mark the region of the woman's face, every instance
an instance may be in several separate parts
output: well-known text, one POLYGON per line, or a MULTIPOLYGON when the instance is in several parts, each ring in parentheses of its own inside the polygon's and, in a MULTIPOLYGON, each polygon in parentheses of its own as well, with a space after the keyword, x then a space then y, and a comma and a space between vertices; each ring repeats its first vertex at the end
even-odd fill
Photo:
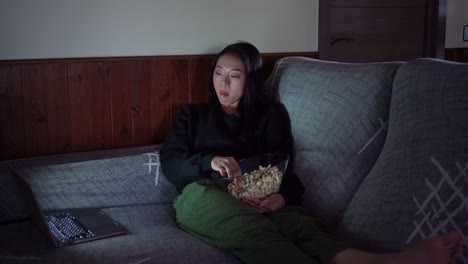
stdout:
POLYGON ((229 54, 223 54, 218 60, 214 70, 212 78, 215 89, 219 102, 224 106, 231 108, 237 109, 239 102, 243 95, 245 83, 246 74, 244 65, 237 55, 229 54))

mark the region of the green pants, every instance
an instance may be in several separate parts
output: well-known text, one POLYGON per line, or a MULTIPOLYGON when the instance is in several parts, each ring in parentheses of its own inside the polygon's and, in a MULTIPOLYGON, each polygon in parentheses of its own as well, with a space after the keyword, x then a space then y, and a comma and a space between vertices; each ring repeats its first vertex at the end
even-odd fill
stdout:
POLYGON ((176 199, 175 204, 177 222, 182 228, 210 244, 223 248, 229 249, 245 263, 267 263, 271 264, 280 263, 317 263, 313 260, 330 258, 347 247, 320 230, 314 219, 306 214, 301 207, 285 207, 267 216, 261 214, 247 204, 236 199, 226 192, 221 190, 211 181, 202 181, 187 185, 180 196, 176 199))

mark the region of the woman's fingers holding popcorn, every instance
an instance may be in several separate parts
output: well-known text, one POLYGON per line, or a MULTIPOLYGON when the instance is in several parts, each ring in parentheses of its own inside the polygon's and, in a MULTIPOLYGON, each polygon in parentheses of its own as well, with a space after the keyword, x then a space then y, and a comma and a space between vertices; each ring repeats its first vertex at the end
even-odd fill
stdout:
POLYGON ((233 157, 224 157, 216 156, 212 159, 211 164, 211 166, 213 170, 218 171, 223 177, 234 178, 242 176, 242 173, 238 163, 233 157))
POLYGON ((242 176, 242 173, 240 168, 237 162, 234 158, 230 157, 226 157, 228 158, 223 159, 222 164, 227 173, 227 177, 230 178, 237 178, 242 176))

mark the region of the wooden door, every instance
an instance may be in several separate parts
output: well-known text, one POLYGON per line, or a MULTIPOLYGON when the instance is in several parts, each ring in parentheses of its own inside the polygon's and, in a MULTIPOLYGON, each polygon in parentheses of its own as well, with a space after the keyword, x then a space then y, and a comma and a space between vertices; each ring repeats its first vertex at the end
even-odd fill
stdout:
POLYGON ((443 58, 444 54, 445 26, 445 1, 431 0, 320 0, 319 27, 319 59, 349 62, 367 62, 401 60, 408 60, 421 57, 436 57, 443 58))

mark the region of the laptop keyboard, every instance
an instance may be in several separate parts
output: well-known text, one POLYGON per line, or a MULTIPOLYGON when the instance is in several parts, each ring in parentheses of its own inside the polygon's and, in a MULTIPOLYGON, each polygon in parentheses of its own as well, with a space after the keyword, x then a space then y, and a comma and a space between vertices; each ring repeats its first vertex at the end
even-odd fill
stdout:
POLYGON ((71 241, 86 238, 90 238, 96 235, 90 230, 86 229, 79 223, 77 221, 70 213, 62 213, 58 214, 46 216, 46 220, 49 228, 53 235, 59 240, 63 242, 71 241))

